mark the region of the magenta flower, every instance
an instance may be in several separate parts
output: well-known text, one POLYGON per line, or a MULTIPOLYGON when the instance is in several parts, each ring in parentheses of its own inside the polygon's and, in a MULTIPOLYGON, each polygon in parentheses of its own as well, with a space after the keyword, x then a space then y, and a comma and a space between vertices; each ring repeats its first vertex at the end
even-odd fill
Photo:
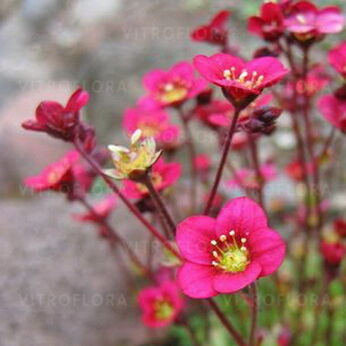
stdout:
MULTIPOLYGON (((151 179, 154 186, 157 191, 162 191, 175 184, 181 175, 181 165, 175 162, 165 163, 161 157, 152 167, 151 172, 151 179)), ((142 198, 148 196, 149 192, 144 184, 135 182, 131 180, 123 180, 124 187, 123 192, 128 198, 137 199, 142 198)))
MULTIPOLYGON (((231 188, 238 187, 248 189, 260 189, 260 182, 259 182, 255 171, 251 169, 244 168, 237 170, 234 174, 234 178, 226 182, 225 185, 231 188)), ((274 180, 277 176, 277 169, 273 163, 265 163, 260 168, 261 175, 265 183, 274 180)))
POLYGON ((141 290, 138 296, 138 302, 142 312, 142 321, 147 327, 154 328, 158 328, 167 326, 173 323, 183 309, 185 304, 178 287, 174 281, 165 281, 158 286, 150 287, 141 290))
POLYGON ((224 10, 217 13, 208 24, 200 26, 193 30, 191 34, 191 38, 195 41, 206 42, 212 44, 224 46, 227 44, 228 32, 227 28, 227 24, 230 15, 230 11, 224 10))
POLYGON ((322 240, 320 246, 320 250, 323 257, 326 262, 331 265, 340 265, 340 264, 345 257, 346 253, 346 248, 344 244, 339 241, 331 242, 330 242, 326 240, 322 240))
POLYGON ((223 88, 225 95, 230 98, 231 102, 236 106, 242 105, 245 106, 260 94, 264 88, 271 86, 281 80, 288 72, 277 58, 269 57, 263 57, 255 59, 249 62, 244 62, 241 58, 226 54, 218 53, 210 57, 199 55, 194 58, 194 64, 196 68, 201 74, 205 78, 209 81, 223 88))
POLYGON ((197 172, 202 173, 207 173, 210 171, 212 164, 210 157, 206 154, 198 154, 194 159, 194 166, 197 172))
POLYGON ((341 74, 345 79, 346 77, 346 41, 345 41, 335 47, 331 50, 329 51, 328 58, 329 62, 337 72, 341 74))
POLYGON ((334 6, 330 6, 319 9, 312 3, 307 1, 299 1, 291 6, 289 15, 284 22, 287 30, 293 33, 295 37, 299 40, 305 41, 326 34, 331 34, 341 32, 344 26, 344 18, 339 7, 334 6))
POLYGON ((278 269, 284 259, 285 251, 285 245, 280 235, 276 232, 270 229, 267 223, 267 218, 263 210, 257 203, 246 197, 241 197, 229 201, 222 209, 216 219, 206 216, 193 216, 186 219, 178 225, 176 238, 179 249, 185 262, 178 272, 178 282, 184 293, 193 298, 207 298, 223 293, 232 293, 242 289, 262 276, 270 275, 278 269))
POLYGON ((143 79, 144 88, 149 92, 149 96, 161 106, 174 106, 179 105, 185 101, 193 98, 206 89, 207 84, 203 79, 195 77, 193 66, 187 62, 180 62, 167 71, 159 69, 153 70, 145 75, 143 79))
POLYGON ((56 191, 65 192, 71 191, 73 185, 75 181, 73 173, 73 167, 79 158, 79 154, 75 151, 71 151, 59 160, 51 164, 45 168, 43 170, 39 175, 26 178, 24 183, 27 187, 32 188, 35 192, 39 192, 48 190, 52 190, 56 191))
POLYGON ((159 147, 168 149, 177 145, 180 131, 179 127, 170 123, 169 118, 169 114, 160 108, 153 108, 137 107, 135 108, 130 108, 126 110, 123 119, 123 127, 130 137, 139 128, 142 132, 142 138, 154 137, 159 147))
POLYGON ((276 3, 272 2, 268 2, 261 5, 261 11, 259 16, 253 16, 249 18, 248 25, 248 30, 253 33, 267 41, 274 41, 278 39, 282 35, 284 31, 284 19, 280 5, 276 3))
POLYGON ((108 217, 112 211, 113 211, 117 204, 117 200, 114 194, 110 194, 93 206, 94 212, 95 213, 89 212, 88 212, 81 214, 76 214, 74 215, 75 219, 81 222, 93 222, 98 223, 100 220, 108 218, 108 217))
POLYGON ((328 94, 321 97, 318 103, 319 110, 327 121, 337 128, 341 130, 342 132, 346 133, 346 100, 339 99, 332 94, 328 94))
POLYGON ((65 107, 59 103, 54 101, 44 101, 40 103, 36 110, 36 120, 31 120, 25 121, 22 125, 25 129, 30 130, 44 132, 58 138, 68 141, 72 140, 74 134, 74 130, 79 121, 79 110, 89 102, 89 94, 82 89, 78 89, 72 94, 65 107))

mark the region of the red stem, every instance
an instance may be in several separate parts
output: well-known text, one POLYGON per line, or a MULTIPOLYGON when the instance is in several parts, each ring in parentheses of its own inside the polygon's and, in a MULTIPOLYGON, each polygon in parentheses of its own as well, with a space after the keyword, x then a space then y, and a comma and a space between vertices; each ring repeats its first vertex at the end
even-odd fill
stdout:
POLYGON ((207 299, 207 301, 212 309, 219 319, 223 325, 231 335, 239 346, 246 346, 246 344, 243 339, 241 335, 237 332, 230 322, 223 313, 215 302, 210 298, 211 299, 207 299))
POLYGON ((241 109, 237 108, 232 119, 232 122, 229 128, 229 129, 226 140, 224 144, 223 151, 217 172, 215 178, 212 189, 209 196, 204 212, 204 214, 209 214, 210 211, 222 176, 223 170, 225 165, 232 140, 234 134, 236 129, 237 121, 239 117, 241 109))

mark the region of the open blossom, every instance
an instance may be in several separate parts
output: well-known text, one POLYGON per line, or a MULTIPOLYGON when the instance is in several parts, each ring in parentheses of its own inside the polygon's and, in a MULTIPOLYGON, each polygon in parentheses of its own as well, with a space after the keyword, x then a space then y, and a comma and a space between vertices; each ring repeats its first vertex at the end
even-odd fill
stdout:
MULTIPOLYGON (((251 169, 246 168, 242 168, 234 172, 234 178, 230 180, 225 183, 227 186, 232 188, 237 187, 253 189, 257 189, 260 188, 260 182, 259 182, 255 171, 251 169)), ((275 165, 272 163, 266 163, 260 167, 261 176, 264 182, 269 182, 277 177, 277 171, 275 165)))
POLYGON ((335 70, 339 73, 345 78, 346 78, 346 40, 329 51, 328 58, 329 62, 335 70))
POLYGON ((306 1, 299 1, 291 6, 289 15, 285 19, 285 25, 287 30, 294 34, 295 37, 299 40, 305 41, 313 38, 317 38, 325 34, 331 34, 341 32, 344 26, 344 18, 340 9, 336 6, 330 6, 319 9, 313 3, 306 1))
POLYGON ((178 273, 178 282, 184 293, 193 298, 207 298, 223 293, 232 293, 242 289, 261 277, 269 275, 276 271, 283 261, 285 253, 285 245, 281 237, 277 232, 270 229, 267 223, 267 218, 263 210, 257 203, 246 197, 241 197, 229 201, 222 209, 216 219, 206 216, 192 216, 186 219, 178 225, 176 239, 181 254, 185 261, 178 273))
POLYGON ((154 328, 158 328, 167 326, 173 323, 183 309, 185 304, 177 284, 173 281, 165 281, 158 286, 149 287, 141 290, 138 296, 138 302, 142 312, 142 321, 147 327, 154 328))
POLYGON ((248 25, 248 30, 253 33, 261 37, 266 40, 270 41, 274 41, 278 39, 282 35, 284 31, 284 19, 280 5, 276 3, 272 2, 266 2, 261 7, 261 11, 259 16, 253 16, 249 18, 248 25))
POLYGON ((144 87, 149 93, 149 97, 155 101, 158 105, 165 106, 175 106, 180 104, 187 100, 195 97, 207 88, 207 83, 201 78, 196 78, 193 66, 187 62, 178 63, 168 70, 156 69, 151 71, 144 76, 143 81, 144 87))
MULTIPOLYGON (((175 162, 165 163, 161 157, 151 168, 150 177, 153 185, 157 191, 161 191, 175 184, 181 175, 181 165, 175 162)), ((129 180, 123 180, 124 187, 123 192, 129 198, 138 199, 146 196, 150 193, 147 188, 144 184, 136 182, 129 180)))
POLYGON ((48 190, 52 190, 60 192, 71 193, 73 189, 73 186, 76 182, 73 171, 73 168, 79 158, 79 154, 75 151, 71 151, 59 160, 51 164, 42 170, 42 171, 39 175, 26 178, 24 182, 26 186, 32 188, 35 192, 39 192, 48 190))
POLYGON ((105 174, 115 179, 135 179, 142 177, 148 171, 161 155, 161 151, 156 151, 156 145, 155 140, 151 137, 141 139, 142 135, 142 131, 138 129, 132 134, 129 148, 120 146, 110 145, 108 147, 112 155, 113 163, 115 167, 114 169, 109 169, 105 170, 105 174))
POLYGON ((171 124, 169 118, 169 114, 162 109, 158 108, 153 108, 138 107, 134 108, 130 108, 125 111, 123 119, 123 127, 128 135, 132 135, 139 128, 142 132, 142 138, 153 137, 161 148, 168 148, 176 146, 178 139, 180 130, 178 126, 171 124))
POLYGON ((114 209, 116 207, 117 201, 116 196, 115 198, 114 194, 110 194, 94 205, 93 208, 94 212, 89 211, 85 213, 81 214, 75 214, 74 216, 76 220, 83 222, 93 222, 97 223, 102 219, 106 219, 114 209))
POLYGON ((74 130, 79 121, 79 110, 89 102, 89 94, 80 88, 73 93, 65 106, 64 106, 57 102, 53 101, 44 101, 40 103, 36 110, 36 119, 26 121, 21 125, 26 129, 36 131, 45 132, 53 136, 67 141, 72 140, 74 134, 74 130))
POLYGON ((338 98, 331 94, 329 94, 321 97, 318 103, 319 110, 327 121, 334 126, 342 131, 346 133, 346 100, 342 100, 338 98))
POLYGON ((209 81, 223 88, 224 94, 230 99, 234 106, 245 105, 252 101, 266 88, 276 83, 284 77, 288 72, 277 58, 269 57, 264 57, 251 60, 253 61, 245 62, 240 58, 227 54, 219 53, 208 57, 203 55, 199 55, 194 58, 194 63, 196 68, 201 74, 205 78, 209 81))
POLYGON ((227 23, 230 15, 230 11, 224 10, 217 13, 208 24, 197 27, 191 34, 191 38, 196 41, 206 42, 212 44, 224 46, 227 44, 228 32, 227 27, 227 23))

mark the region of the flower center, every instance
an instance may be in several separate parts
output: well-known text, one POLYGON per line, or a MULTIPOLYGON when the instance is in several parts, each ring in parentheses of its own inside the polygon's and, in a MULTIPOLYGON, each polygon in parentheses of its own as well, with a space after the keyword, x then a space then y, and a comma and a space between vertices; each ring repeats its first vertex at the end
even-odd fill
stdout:
POLYGON ((154 311, 155 317, 159 320, 166 320, 170 318, 173 315, 174 309, 171 303, 166 300, 162 298, 163 299, 159 299, 154 302, 154 311))
POLYGON ((297 21, 301 24, 306 24, 307 22, 306 18, 303 16, 305 15, 299 14, 296 16, 297 21))
POLYGON ((162 102, 167 103, 173 103, 181 101, 185 99, 188 93, 188 91, 189 85, 183 80, 179 79, 175 79, 175 80, 169 82, 165 84, 164 84, 160 87, 160 91, 159 98, 162 102))
POLYGON ((243 69, 241 73, 240 73, 238 77, 236 75, 236 68, 234 67, 229 68, 231 69, 227 69, 223 71, 223 75, 225 79, 231 81, 235 81, 243 85, 245 88, 250 89, 259 88, 262 83, 264 79, 264 75, 258 75, 257 71, 253 71, 250 75, 247 70, 243 69))
POLYGON ((219 241, 215 240, 211 240, 211 244, 213 247, 212 255, 214 258, 212 265, 217 268, 227 272, 240 272, 244 271, 250 262, 249 258, 249 254, 248 250, 245 245, 247 238, 243 237, 238 241, 235 236, 235 231, 231 230, 227 235, 222 235, 219 237, 219 241))

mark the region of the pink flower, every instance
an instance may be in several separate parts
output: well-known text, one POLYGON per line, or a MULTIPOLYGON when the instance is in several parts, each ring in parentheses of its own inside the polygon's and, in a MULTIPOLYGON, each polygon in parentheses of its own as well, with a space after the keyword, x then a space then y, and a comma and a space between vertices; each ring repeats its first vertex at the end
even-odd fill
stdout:
MULTIPOLYGON (((161 157, 152 167, 151 172, 151 179, 153 184, 157 191, 161 191, 175 184, 179 178, 181 174, 181 165, 178 163, 165 163, 161 157)), ((123 192, 128 198, 137 199, 142 198, 148 195, 148 190, 143 184, 139 183, 129 180, 123 180, 124 187, 123 192)))
POLYGON ((331 50, 329 52, 328 57, 329 63, 333 66, 335 70, 341 74, 345 79, 346 77, 346 41, 345 41, 335 47, 331 50))
POLYGON ((182 256, 186 260, 178 272, 178 282, 184 293, 193 298, 207 298, 223 293, 232 293, 242 289, 261 277, 269 275, 276 271, 283 261, 285 253, 285 245, 280 235, 268 227, 267 218, 262 208, 248 197, 241 197, 229 201, 220 212, 216 219, 206 216, 193 216, 186 219, 177 226, 177 243, 182 256))
POLYGON ((231 145, 232 150, 239 150, 237 151, 244 149, 248 144, 248 135, 244 132, 236 132, 233 137, 231 145))
POLYGON ((194 110, 194 112, 197 116, 201 122, 213 129, 220 127, 219 121, 220 117, 222 120, 226 118, 230 119, 234 112, 234 108, 229 102, 215 99, 206 104, 197 105, 194 110))
POLYGON ((88 212, 81 214, 75 214, 74 216, 76 220, 83 222, 93 222, 97 223, 102 219, 106 219, 114 209, 116 207, 117 201, 114 195, 115 194, 110 194, 93 206, 94 212, 95 213, 89 212, 88 212))
POLYGON ((174 321, 183 309, 185 304, 178 287, 174 281, 165 281, 158 286, 150 287, 141 290, 138 296, 138 302, 142 312, 142 321, 147 327, 154 328, 158 328, 167 326, 174 322, 174 321))
POLYGON ((322 240, 320 246, 320 250, 323 257, 328 264, 333 265, 339 265, 345 256, 346 252, 346 248, 345 245, 338 241, 334 242, 329 242, 326 240, 322 240))
POLYGON ((205 78, 209 81, 223 88, 224 93, 230 100, 234 106, 245 106, 260 94, 264 88, 268 87, 276 83, 284 77, 288 72, 277 58, 269 57, 264 57, 255 59, 249 62, 245 62, 239 58, 228 54, 218 53, 210 57, 199 55, 194 58, 194 63, 196 68, 201 74, 205 78))
POLYGON ((253 16, 249 18, 248 25, 248 30, 251 32, 268 41, 274 41, 278 39, 282 34, 284 30, 284 19, 280 5, 276 3, 272 2, 268 2, 261 5, 261 12, 259 16, 253 16))
POLYGON ((210 157, 206 154, 200 154, 196 156, 194 160, 194 165, 197 171, 202 173, 203 172, 209 172, 211 168, 211 164, 212 165, 210 157))
POLYGON ((73 172, 73 167, 79 158, 79 154, 75 151, 71 151, 59 160, 51 164, 45 168, 43 170, 39 175, 26 178, 24 184, 28 187, 32 188, 35 192, 39 192, 49 190, 64 192, 71 192, 73 184, 75 183, 73 172))
POLYGON ((180 62, 167 71, 159 69, 153 70, 145 75, 143 80, 144 88, 149 92, 149 96, 160 105, 165 106, 173 106, 178 105, 189 99, 196 97, 200 93, 207 87, 207 83, 203 79, 195 77, 193 66, 187 62, 180 62))
POLYGON ((82 89, 78 89, 72 94, 65 107, 59 103, 54 101, 44 101, 40 103, 36 110, 36 120, 30 120, 26 121, 21 125, 26 129, 36 131, 44 132, 58 138, 68 141, 72 140, 75 128, 79 121, 79 110, 89 102, 89 94, 82 89))
POLYGON ((342 131, 346 133, 346 100, 339 99, 332 94, 328 94, 321 97, 318 103, 319 110, 327 121, 334 126, 342 131))
POLYGON ((170 123, 169 118, 169 114, 160 108, 150 108, 138 107, 126 109, 123 120, 123 127, 130 137, 139 128, 142 132, 142 137, 144 138, 153 137, 157 142, 159 147, 166 148, 170 148, 176 146, 177 144, 180 131, 179 127, 170 123))
POLYGON ((230 15, 230 11, 224 10, 217 13, 208 24, 197 27, 191 34, 191 38, 196 41, 205 42, 212 44, 224 46, 227 44, 228 31, 226 27, 230 15))
MULTIPOLYGON (((243 168, 238 170, 234 173, 235 177, 225 183, 227 186, 232 188, 237 187, 253 189, 257 189, 260 188, 260 184, 257 178, 256 173, 253 169, 243 168)), ((266 182, 273 180, 277 177, 277 171, 275 165, 271 163, 267 163, 262 165, 260 169, 263 180, 266 182)))
POLYGON ((344 24, 344 18, 339 8, 335 6, 330 6, 319 9, 312 3, 307 1, 299 1, 291 6, 289 15, 284 22, 287 30, 293 33, 296 38, 303 41, 318 37, 325 34, 337 33, 343 30, 344 24))
MULTIPOLYGON (((295 160, 286 165, 285 170, 285 171, 289 177, 293 180, 298 182, 303 180, 304 176, 304 172, 303 168, 304 168, 303 164, 298 160, 295 160)), ((312 174, 314 169, 312 163, 307 163, 305 169, 307 174, 312 174)))

